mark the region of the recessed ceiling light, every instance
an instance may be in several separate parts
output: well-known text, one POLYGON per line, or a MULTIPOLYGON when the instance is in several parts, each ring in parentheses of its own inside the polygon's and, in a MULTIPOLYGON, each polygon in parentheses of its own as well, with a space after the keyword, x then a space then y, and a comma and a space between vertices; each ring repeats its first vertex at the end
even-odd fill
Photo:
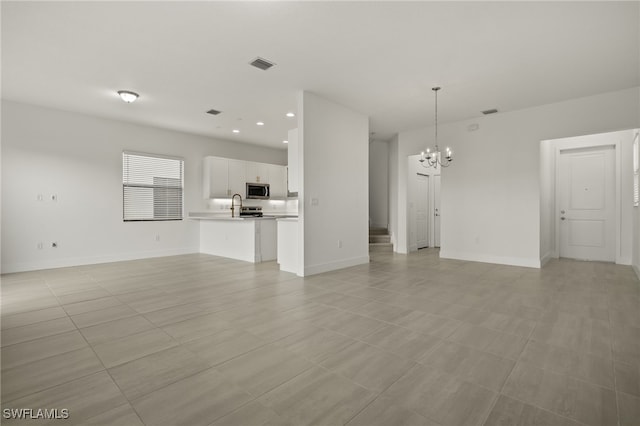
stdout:
POLYGON ((264 122, 258 121, 256 124, 256 125, 261 126, 265 125, 264 124, 264 122))
POLYGON ((127 103, 131 103, 135 101, 139 96, 137 93, 131 91, 121 90, 117 92, 120 97, 123 101, 127 103))
POLYGON ((285 144, 288 144, 288 140, 283 140, 284 145, 285 144))
POLYGON ((234 133, 238 133, 241 132, 237 129, 233 129, 232 132, 234 133))
POLYGON ((295 117, 295 114, 292 112, 288 112, 286 115, 286 116, 292 118, 290 117, 295 117))

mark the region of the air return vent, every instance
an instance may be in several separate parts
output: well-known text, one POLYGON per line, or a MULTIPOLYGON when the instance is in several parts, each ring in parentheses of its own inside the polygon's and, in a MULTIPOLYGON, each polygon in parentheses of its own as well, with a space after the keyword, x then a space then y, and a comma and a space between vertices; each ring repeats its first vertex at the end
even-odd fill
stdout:
POLYGON ((250 64, 251 65, 262 70, 267 70, 276 64, 265 59, 258 57, 257 58, 253 60, 250 64))
POLYGON ((496 109, 489 109, 487 110, 481 111, 483 115, 488 115, 497 113, 499 111, 496 109))
POLYGON ((211 109, 206 112, 207 114, 216 115, 217 115, 221 113, 222 112, 214 109, 211 109))

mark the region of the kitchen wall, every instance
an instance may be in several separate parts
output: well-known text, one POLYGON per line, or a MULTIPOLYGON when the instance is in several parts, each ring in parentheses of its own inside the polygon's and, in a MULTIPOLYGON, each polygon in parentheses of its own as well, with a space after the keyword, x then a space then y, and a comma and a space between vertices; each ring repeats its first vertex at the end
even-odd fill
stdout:
POLYGON ((388 190, 389 172, 388 168, 389 162, 389 144, 384 141, 374 140, 369 143, 369 221, 371 227, 387 228, 389 223, 388 216, 389 203, 388 196, 388 190))
POLYGON ((300 171, 301 175, 299 197, 304 203, 299 206, 299 247, 303 247, 300 257, 304 276, 369 262, 368 243, 368 215, 369 201, 368 186, 369 172, 368 117, 309 92, 300 92, 298 103, 299 145, 300 171))
MULTIPOLYGON (((262 207, 263 214, 289 214, 294 215, 298 213, 298 199, 282 200, 243 199, 243 206, 253 206, 262 207)), ((219 199, 210 199, 207 203, 207 212, 224 214, 225 215, 230 215, 231 199, 219 199)), ((238 205, 237 198, 236 200, 236 206, 238 205)))
MULTIPOLYGON (((539 267, 541 258, 540 201, 540 142, 544 140, 636 128, 640 123, 640 88, 637 87, 568 101, 446 124, 439 126, 439 139, 442 145, 450 145, 456 154, 455 163, 442 171, 441 192, 441 257, 526 266, 539 267), (467 126, 478 123, 479 129, 471 132, 467 126)), ((433 127, 399 133, 398 140, 397 169, 391 165, 398 186, 389 189, 398 193, 397 215, 391 222, 392 233, 397 234, 397 252, 407 251, 407 157, 420 152, 433 137, 433 127)))
POLYGON ((209 155, 286 165, 286 150, 278 150, 122 122, 13 102, 2 101, 2 273, 195 252, 199 248, 198 222, 189 220, 162 222, 122 222, 122 151, 127 150, 181 156, 185 161, 185 212, 206 210, 207 202, 202 196, 202 158, 209 155), (57 242, 58 248, 51 248, 51 242, 57 242), (52 195, 57 195, 57 201, 50 200, 52 195), (44 200, 37 201, 40 193, 44 200), (37 249, 40 242, 44 248, 37 249))

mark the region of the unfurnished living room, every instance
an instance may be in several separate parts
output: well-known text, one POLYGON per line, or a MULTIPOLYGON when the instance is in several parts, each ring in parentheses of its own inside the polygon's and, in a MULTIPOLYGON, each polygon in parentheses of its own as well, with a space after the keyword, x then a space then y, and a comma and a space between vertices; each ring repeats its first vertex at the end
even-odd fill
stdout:
POLYGON ((8 424, 138 425, 511 426, 638 426, 640 416, 640 2, 330 1, 1 1, 1 247, 0 422, 8 424))

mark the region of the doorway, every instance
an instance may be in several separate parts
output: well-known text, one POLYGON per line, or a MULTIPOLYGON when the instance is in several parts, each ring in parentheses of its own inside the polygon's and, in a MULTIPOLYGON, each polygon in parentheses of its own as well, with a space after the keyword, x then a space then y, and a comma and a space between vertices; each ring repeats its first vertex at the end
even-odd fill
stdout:
POLYGON ((540 141, 540 262, 542 266, 552 259, 561 257, 588 260, 613 262, 627 265, 631 264, 633 245, 633 140, 637 129, 626 130, 540 141))
POLYGON ((616 258, 615 244, 616 240, 616 225, 615 206, 616 202, 615 185, 615 146, 603 146, 586 148, 561 150, 558 163, 557 206, 559 218, 558 228, 560 236, 559 257, 585 260, 614 262, 616 258))

